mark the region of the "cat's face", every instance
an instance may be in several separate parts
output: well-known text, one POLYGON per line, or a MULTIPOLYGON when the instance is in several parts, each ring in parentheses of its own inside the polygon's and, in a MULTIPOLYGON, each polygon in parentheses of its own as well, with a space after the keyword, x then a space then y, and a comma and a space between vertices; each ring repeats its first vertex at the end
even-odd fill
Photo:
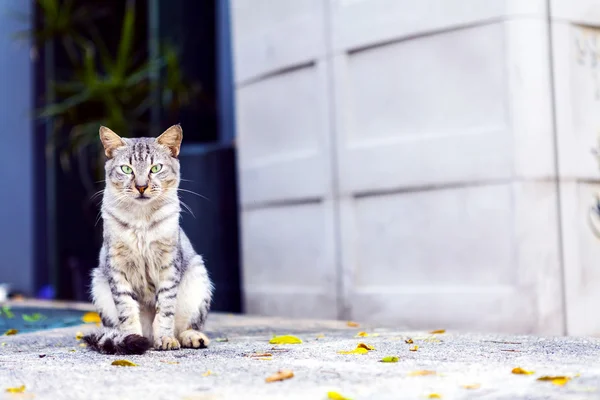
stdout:
POLYGON ((178 156, 182 138, 182 131, 180 125, 174 125, 157 138, 139 138, 131 139, 119 137, 116 133, 105 127, 100 127, 100 137, 108 158, 105 164, 106 182, 107 188, 116 193, 118 202, 129 200, 140 204, 148 203, 172 193, 176 193, 179 184, 180 168, 178 156))

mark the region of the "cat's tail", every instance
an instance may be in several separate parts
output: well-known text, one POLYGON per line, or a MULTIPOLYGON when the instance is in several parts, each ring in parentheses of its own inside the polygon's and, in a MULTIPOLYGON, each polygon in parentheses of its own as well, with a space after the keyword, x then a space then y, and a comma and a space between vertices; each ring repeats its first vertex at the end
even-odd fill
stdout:
POLYGON ((113 354, 126 355, 135 354, 140 355, 145 353, 151 346, 150 340, 143 336, 136 334, 132 334, 124 333, 114 328, 106 328, 106 327, 84 336, 83 341, 93 350, 106 354, 113 354))

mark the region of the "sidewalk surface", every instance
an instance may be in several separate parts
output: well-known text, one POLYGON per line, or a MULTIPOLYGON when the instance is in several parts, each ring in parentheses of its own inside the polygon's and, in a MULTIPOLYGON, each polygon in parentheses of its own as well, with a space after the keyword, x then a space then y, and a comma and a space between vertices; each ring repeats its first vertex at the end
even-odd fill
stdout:
POLYGON ((94 325, 0 337, 0 399, 187 399, 191 400, 232 399, 328 399, 328 392, 333 391, 352 399, 572 399, 600 399, 600 340, 584 338, 550 338, 477 334, 412 332, 367 326, 349 327, 346 322, 320 322, 212 314, 206 331, 213 341, 207 350, 152 351, 142 356, 107 356, 91 352, 76 339, 76 332, 94 329, 94 325), (293 334, 302 339, 302 344, 273 346, 269 341, 273 335, 293 334), (281 382, 266 383, 264 379, 281 369, 291 369, 295 377, 281 382), (376 348, 366 354, 338 354, 338 351, 353 350, 361 342, 376 348), (544 375, 572 377, 562 386, 563 381, 537 381, 544 375), (112 366, 111 361, 124 358, 138 365, 133 367, 112 366), (25 385, 25 393, 16 395, 5 393, 5 388, 25 385), (530 375, 518 375, 510 372, 516 367, 536 372, 530 375), (384 356, 398 356, 398 363, 379 363, 384 356), (271 357, 249 357, 255 353, 271 353, 271 357), (413 376, 423 370, 436 372, 430 375, 413 376), (354 337, 360 331, 368 332, 368 337, 354 337), (408 350, 417 344, 417 351, 408 350), (405 343, 411 337, 414 344, 405 343))

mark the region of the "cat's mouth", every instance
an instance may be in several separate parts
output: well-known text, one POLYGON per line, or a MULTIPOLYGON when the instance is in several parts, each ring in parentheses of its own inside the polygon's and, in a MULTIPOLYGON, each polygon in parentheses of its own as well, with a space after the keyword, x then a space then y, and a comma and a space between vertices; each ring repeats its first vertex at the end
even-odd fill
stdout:
POLYGON ((146 201, 151 199, 150 198, 142 194, 138 196, 137 195, 136 200, 146 201))

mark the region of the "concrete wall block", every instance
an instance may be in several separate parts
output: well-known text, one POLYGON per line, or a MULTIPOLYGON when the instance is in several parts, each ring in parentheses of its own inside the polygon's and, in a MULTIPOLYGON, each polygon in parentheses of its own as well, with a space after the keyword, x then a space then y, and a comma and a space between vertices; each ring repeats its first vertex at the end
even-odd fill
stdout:
POLYGON ((262 0, 231 0, 232 13, 233 42, 235 81, 241 83, 258 78, 263 75, 299 65, 309 63, 325 54, 326 45, 324 12, 326 3, 320 0, 282 1, 262 0))

